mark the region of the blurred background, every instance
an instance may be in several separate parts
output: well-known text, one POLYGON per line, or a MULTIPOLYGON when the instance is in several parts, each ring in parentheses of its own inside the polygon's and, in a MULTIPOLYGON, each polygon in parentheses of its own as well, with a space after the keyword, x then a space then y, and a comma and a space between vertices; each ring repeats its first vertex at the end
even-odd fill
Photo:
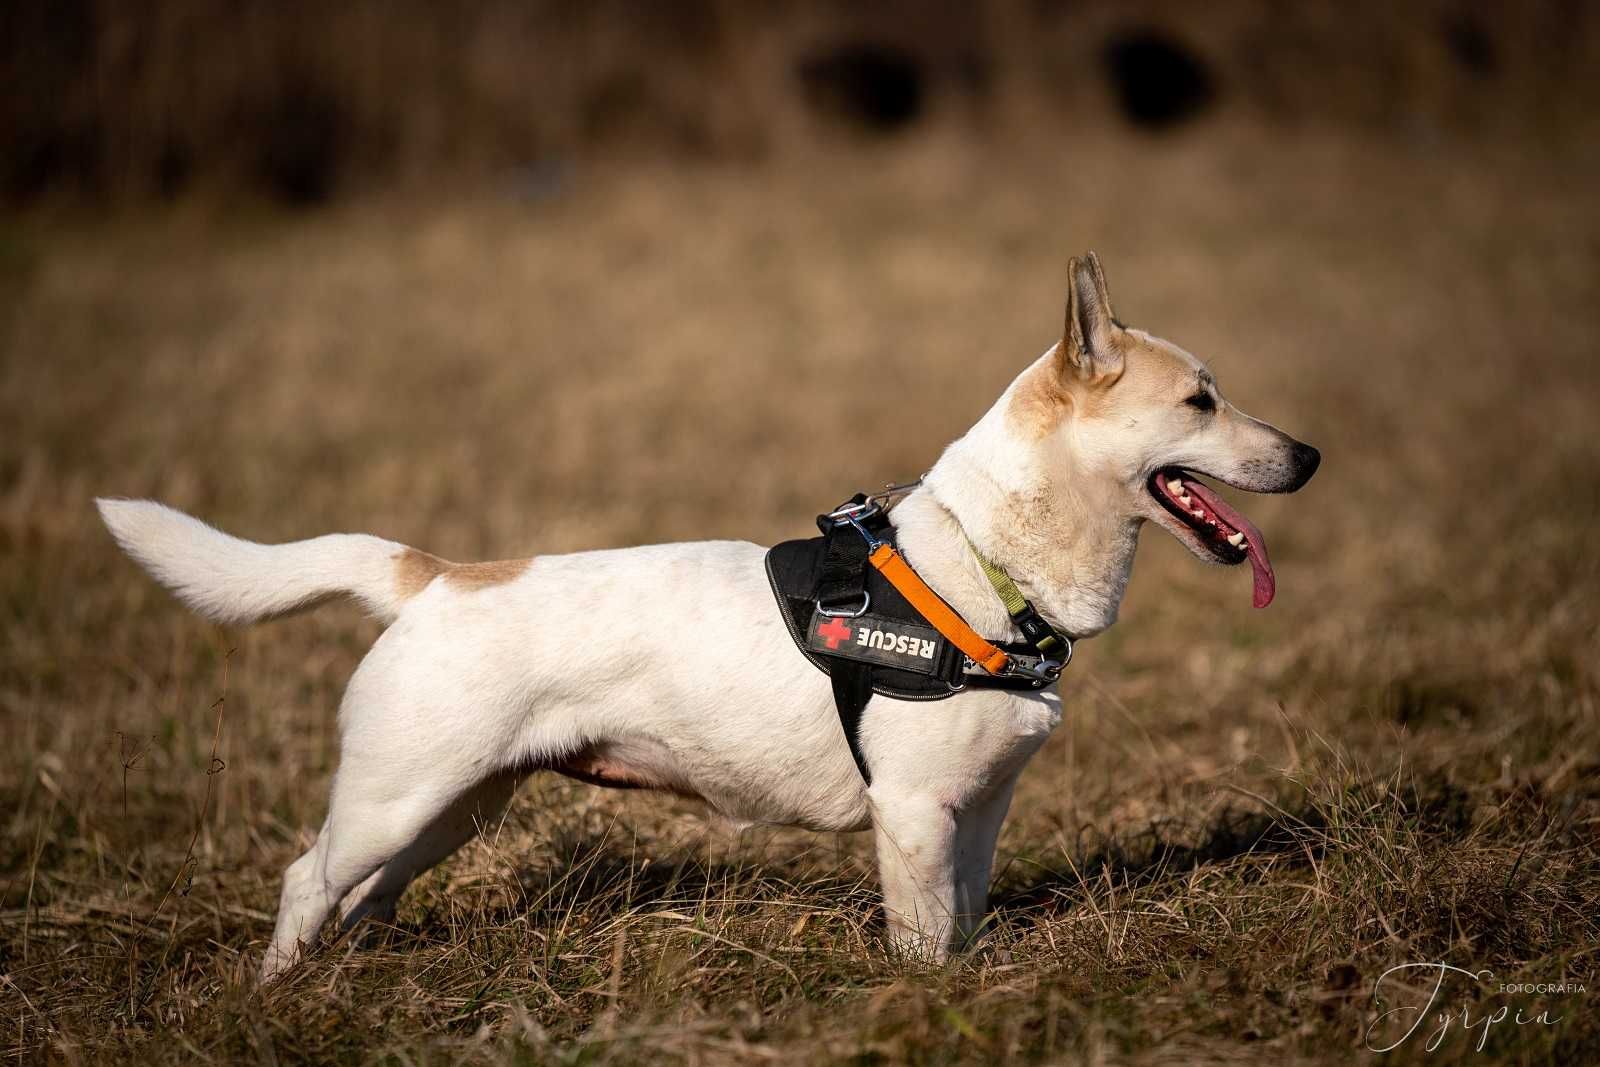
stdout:
MULTIPOLYGON (((14 0, 0 6, 0 710, 5 929, 0 958, 36 1010, 17 1009, 19 1049, 72 1039, 129 1053, 165 1032, 263 1059, 260 1031, 231 1030, 206 998, 244 994, 282 868, 318 823, 334 764, 338 693, 377 629, 346 608, 236 634, 195 621, 113 550, 89 503, 95 495, 153 496, 260 541, 360 529, 462 561, 688 538, 787 539, 853 491, 916 477, 1059 335, 1069 255, 1100 253, 1120 317, 1201 355, 1234 403, 1323 449, 1322 473, 1296 497, 1236 499, 1263 528, 1278 566, 1278 601, 1253 613, 1245 574, 1201 566, 1159 530, 1146 534, 1120 625, 1082 649, 1063 690, 1068 721, 1025 776, 1001 846, 1002 885, 1016 902, 1084 895, 1062 872, 1153 839, 1235 873, 1225 815, 1247 795, 1328 823, 1346 786, 1414 775, 1404 849, 1308 905, 1301 870, 1198 905, 1194 883, 1147 881, 1142 902, 1112 891, 1077 935, 1081 910, 1001 923, 1000 944, 1086 1020, 1127 983, 1185 992, 1138 1001, 1148 1049, 1183 1027, 1161 1013, 1201 989, 1219 1049, 1252 1027, 1266 1062, 1346 1053, 1356 1008, 1228 1013, 1212 980, 1321 994, 1332 962, 1447 957, 1463 965, 1571 959, 1582 886, 1596 883, 1599 446, 1599 6, 1574 0, 1305 3, 998 0, 989 3, 245 2, 14 0), (1123 908, 1135 939, 1151 915, 1220 909, 1271 948, 1152 938, 1143 957, 1100 931, 1123 908), (220 687, 228 688, 221 774, 206 776, 220 687), (1318 769, 1339 785, 1319 800, 1294 791, 1318 769), (1474 924, 1441 919, 1481 884, 1474 924)), ((628 879, 654 860, 688 878, 707 840, 693 805, 542 782, 520 801, 501 851, 471 851, 401 912, 421 940, 366 964, 457 974, 510 926, 431 926, 421 917, 571 869, 573 840, 602 853, 619 818, 638 848, 611 858, 628 879)), ((839 931, 871 922, 869 845, 775 833, 757 871, 778 872, 840 953, 823 987, 893 982, 898 972, 839 931), (846 900, 806 895, 819 876, 860 889, 846 900)), ((702 998, 717 1040, 754 1033, 724 1002, 773 1003, 739 981, 788 981, 776 964, 674 972, 634 933, 612 1001, 541 968, 515 994, 550 1034, 580 1034, 648 971, 671 997, 702 998)), ((344 1031, 397 1042, 501 1018, 477 993, 425 1007, 341 990, 344 1031)), ((771 902, 726 914, 721 936, 782 956, 802 928, 771 902)), ((1033 986, 960 1008, 993 1042, 1058 1001, 1033 986)), ((280 1002, 302 1036, 333 1001, 280 1002)))
MULTIPOLYGON (((1065 257, 1094 246, 1106 260, 1126 318, 1187 344, 1270 419, 1300 391, 1364 396, 1345 423, 1402 400, 1393 375, 1430 374, 1499 332, 1522 348, 1518 285, 1562 299, 1591 283, 1594 252, 1587 216, 1600 12, 1582 3, 1269 4, 1000 2, 889 4, 573 3, 83 3, 10 3, 0 15, 5 405, 14 427, 2 470, 95 473, 95 491, 175 493, 198 506, 350 491, 385 477, 381 507, 342 519, 465 524, 444 547, 457 551, 742 531, 769 534, 852 487, 916 475, 1056 333, 1065 257), (874 455, 819 458, 804 445, 816 427, 868 418, 885 427, 874 455), (144 480, 101 475, 138 454, 152 461, 144 480), (720 492, 747 505, 748 517, 705 504, 720 492), (1385 381, 1358 378, 1345 342, 1385 381)), ((1462 374, 1486 389, 1509 362, 1462 374)))
POLYGON ((1030 0, 910 3, 534 2, 152 3, 24 2, 3 13, 5 186, 20 201, 63 191, 90 199, 171 198, 218 187, 302 206, 361 196, 402 183, 499 182, 507 196, 551 196, 574 166, 607 157, 779 164, 795 149, 840 134, 872 144, 945 127, 976 138, 1027 129, 1042 139, 1081 135, 1085 129, 1166 135, 1225 116, 1293 127, 1316 123, 1385 134, 1415 151, 1440 139, 1536 127, 1547 133, 1589 115, 1597 19, 1588 4, 1564 0, 1501 5, 1463 0, 1425 0, 1416 4, 1106 3, 1030 0))

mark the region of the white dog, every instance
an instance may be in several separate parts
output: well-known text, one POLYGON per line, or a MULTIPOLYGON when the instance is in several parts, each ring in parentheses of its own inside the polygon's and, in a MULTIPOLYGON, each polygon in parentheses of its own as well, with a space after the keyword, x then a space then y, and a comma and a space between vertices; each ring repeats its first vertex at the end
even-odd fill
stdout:
MULTIPOLYGON (((248 624, 349 595, 389 626, 353 674, 340 708, 341 760, 316 844, 287 869, 264 977, 284 971, 339 905, 343 925, 390 912, 410 881, 451 854, 501 811, 524 776, 549 769, 601 785, 659 788, 698 798, 732 819, 838 831, 874 829, 889 933, 897 945, 938 959, 971 936, 984 914, 995 843, 1020 771, 1061 719, 1057 694, 969 689, 935 705, 874 696, 861 719, 859 743, 873 775, 867 787, 850 757, 827 679, 796 650, 768 586, 762 546, 741 542, 683 543, 483 564, 454 564, 373 535, 339 534, 274 546, 241 541, 156 502, 101 499, 100 513, 122 548, 193 610, 224 624, 248 624)), ((1251 562, 1258 606, 1271 599, 1274 577, 1259 532, 1191 475, 1195 471, 1249 492, 1293 492, 1312 476, 1319 453, 1230 406, 1201 362, 1180 348, 1115 320, 1099 263, 1073 262, 1064 339, 1020 374, 986 415, 945 453, 892 514, 901 553, 977 632, 995 641, 1019 637, 973 551, 1001 564, 1055 628, 1078 639, 1098 633, 1115 621, 1143 523, 1154 519, 1207 562, 1251 562)))

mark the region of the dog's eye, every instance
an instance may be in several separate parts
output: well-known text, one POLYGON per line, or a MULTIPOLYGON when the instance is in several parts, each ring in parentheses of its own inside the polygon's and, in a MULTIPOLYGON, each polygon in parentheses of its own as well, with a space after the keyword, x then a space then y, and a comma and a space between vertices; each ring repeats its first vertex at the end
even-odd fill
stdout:
POLYGON ((1184 403, 1202 412, 1211 412, 1216 408, 1215 400, 1209 392, 1201 391, 1187 398, 1184 403))

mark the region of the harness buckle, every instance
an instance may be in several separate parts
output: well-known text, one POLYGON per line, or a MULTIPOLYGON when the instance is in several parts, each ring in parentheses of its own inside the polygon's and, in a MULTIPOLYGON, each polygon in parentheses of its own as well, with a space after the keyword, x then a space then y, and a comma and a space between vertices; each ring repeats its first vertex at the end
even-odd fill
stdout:
POLYGON ((1065 649, 1059 659, 1043 654, 1037 657, 1027 657, 1027 662, 1013 655, 1008 661, 1006 674, 1030 678, 1043 685, 1056 680, 1072 660, 1074 649, 1073 641, 1064 635, 1056 634, 1065 649))
POLYGON ((1013 656, 1009 658, 1006 666, 1005 675, 1028 678, 1041 687, 1057 680, 1065 666, 1065 662, 1042 658, 1029 663, 1013 656))
MULTIPOLYGON (((1035 688, 1042 688, 1056 681, 1071 660, 1072 650, 1070 640, 1064 657, 1058 660, 1043 656, 1038 657, 1009 654, 1006 665, 1000 677, 1022 678, 1033 682, 1035 688)), ((963 674, 983 673, 978 664, 969 657, 964 657, 963 674)))

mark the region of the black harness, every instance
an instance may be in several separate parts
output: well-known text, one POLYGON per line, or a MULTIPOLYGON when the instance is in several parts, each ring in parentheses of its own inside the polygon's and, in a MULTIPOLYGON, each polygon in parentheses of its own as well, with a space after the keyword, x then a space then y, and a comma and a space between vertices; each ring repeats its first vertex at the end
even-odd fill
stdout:
POLYGON ((835 702, 851 754, 865 782, 872 780, 859 743, 859 725, 863 710, 874 693, 904 700, 942 701, 968 688, 1037 691, 1053 684, 1071 656, 1071 641, 1053 629, 1026 601, 1011 616, 1026 641, 995 644, 1011 658, 1006 672, 996 676, 979 667, 927 620, 888 579, 867 562, 874 542, 894 543, 894 527, 882 507, 860 494, 834 512, 817 517, 821 537, 783 542, 768 550, 766 571, 786 627, 802 654, 831 678, 835 702))

